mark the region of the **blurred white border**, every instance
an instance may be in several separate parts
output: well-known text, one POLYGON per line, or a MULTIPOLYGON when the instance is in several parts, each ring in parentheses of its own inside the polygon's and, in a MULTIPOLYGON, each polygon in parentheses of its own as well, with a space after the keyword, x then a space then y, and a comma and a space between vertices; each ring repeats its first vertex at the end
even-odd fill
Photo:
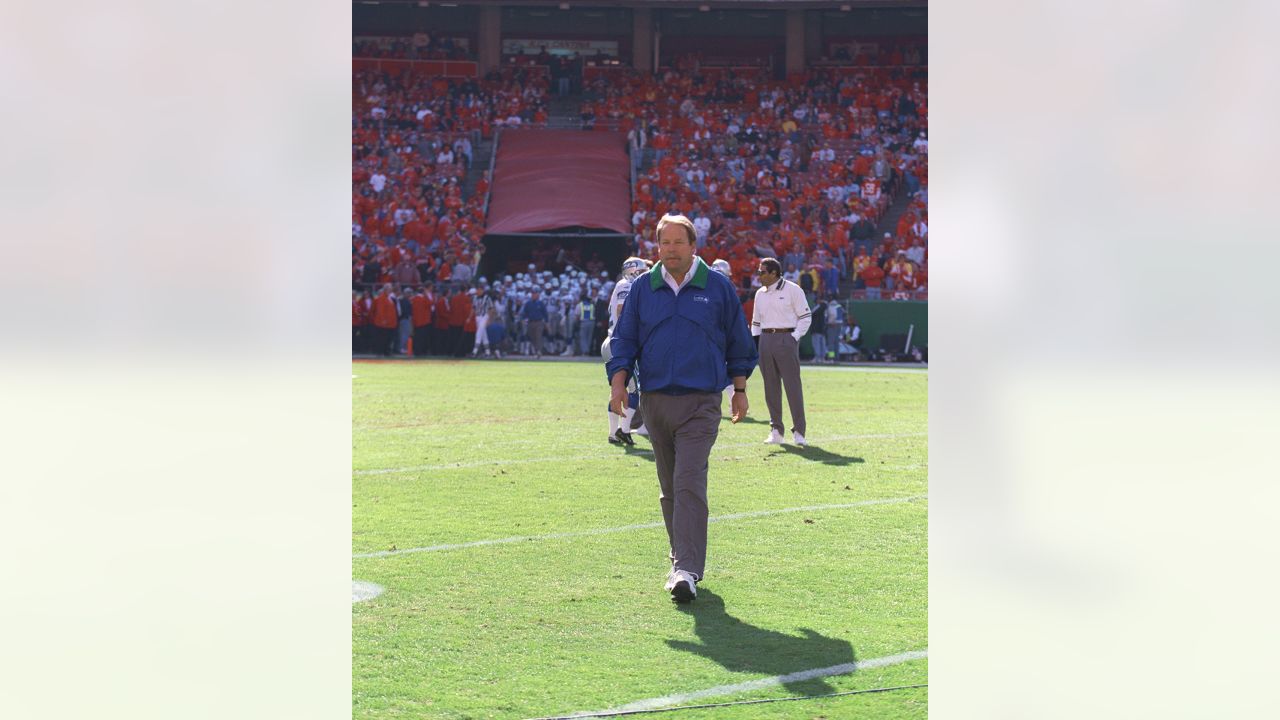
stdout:
MULTIPOLYGON (((7 717, 347 717, 349 713, 349 351, 344 307, 348 274, 350 10, 346 3, 125 2, 4 5, 0 10, 0 115, 6 131, 0 199, 6 220, 0 370, 6 455, 0 497, 10 582, 0 715, 7 717)), ((1138 2, 1122 3, 981 2, 931 7, 932 298, 931 439, 931 712, 938 717, 1275 717, 1267 684, 1276 632, 1273 442, 1277 435, 1275 233, 1268 222, 1277 102, 1274 3, 1138 2)))
POLYGON ((938 717, 1256 717, 1276 715, 1277 701, 1261 691, 1274 663, 1266 654, 1277 639, 1273 510, 1279 473, 1268 452, 1278 433, 1276 286, 1266 277, 1278 250, 1265 218, 1277 146, 1270 128, 1278 106, 1273 34, 1275 3, 1125 2, 1121 3, 982 2, 930 7, 931 293, 931 475, 930 712, 938 717))
POLYGON ((0 121, 6 129, 0 202, 5 219, 0 378, 5 456, 0 493, 7 590, 0 716, 11 718, 341 718, 350 716, 350 364, 346 309, 349 268, 350 7, 340 2, 125 2, 6 3, 0 10, 0 121))

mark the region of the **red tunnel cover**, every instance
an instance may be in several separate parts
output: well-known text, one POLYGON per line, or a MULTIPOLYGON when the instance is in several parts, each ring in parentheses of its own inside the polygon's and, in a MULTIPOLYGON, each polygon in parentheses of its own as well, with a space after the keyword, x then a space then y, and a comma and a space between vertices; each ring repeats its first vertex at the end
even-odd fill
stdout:
POLYGON ((613 231, 624 234, 631 234, 630 176, 625 136, 614 131, 534 130, 506 130, 501 134, 492 182, 486 234, 538 232, 576 226, 613 231))

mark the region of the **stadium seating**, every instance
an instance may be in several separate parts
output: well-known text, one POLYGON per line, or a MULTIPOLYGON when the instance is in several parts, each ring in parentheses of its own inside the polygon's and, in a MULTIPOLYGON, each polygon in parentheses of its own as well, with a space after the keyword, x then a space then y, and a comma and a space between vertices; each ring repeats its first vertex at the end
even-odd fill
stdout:
MULTIPOLYGON (((777 256, 811 277, 817 295, 859 299, 865 295, 852 264, 856 247, 865 247, 887 274, 882 299, 927 299, 927 77, 923 69, 817 66, 781 81, 762 70, 713 68, 692 55, 650 77, 620 66, 592 74, 582 85, 581 128, 627 132, 637 153, 633 254, 653 257, 652 227, 662 213, 675 210, 706 220, 699 254, 708 262, 721 257, 730 262, 734 281, 745 291, 751 288, 759 256, 777 256), (819 270, 832 258, 842 280, 840 289, 822 288, 819 270), (901 272, 902 254, 916 243, 909 272, 901 272)), ((409 72, 397 74, 357 68, 353 75, 352 161, 353 289, 367 290, 387 282, 415 285, 427 280, 453 282, 452 271, 461 262, 474 271, 482 254, 486 175, 468 196, 463 192, 466 176, 485 172, 466 159, 501 126, 547 126, 550 79, 545 67, 512 65, 483 78, 444 78, 409 72), (405 272, 405 259, 418 275, 405 272)), ((407 42, 356 45, 355 53, 384 53, 375 57, 410 57, 416 50, 407 42)), ((585 268, 582 257, 571 256, 553 265, 585 268)), ((549 258, 538 257, 538 272, 553 266, 549 258)), ((510 313, 518 312, 519 298, 512 298, 510 313)))

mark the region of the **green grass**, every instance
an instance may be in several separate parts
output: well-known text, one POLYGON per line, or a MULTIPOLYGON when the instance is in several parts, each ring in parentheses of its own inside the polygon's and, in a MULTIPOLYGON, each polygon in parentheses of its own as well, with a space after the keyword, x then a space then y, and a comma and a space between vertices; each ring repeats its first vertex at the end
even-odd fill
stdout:
MULTIPOLYGON (((707 574, 693 605, 675 606, 662 588, 667 568, 665 531, 659 526, 548 539, 539 536, 660 523, 656 475, 644 438, 630 451, 605 443, 607 387, 600 363, 452 362, 353 362, 353 552, 358 554, 516 537, 533 540, 353 559, 353 578, 385 586, 384 595, 353 605, 353 718, 525 718, 613 708, 636 701, 927 648, 927 373, 803 369, 810 448, 766 446, 767 412, 758 375, 749 381, 750 418, 736 425, 723 421, 710 463, 709 500, 712 516, 893 498, 916 498, 888 504, 806 510, 719 521, 710 525, 707 574)), ((927 688, 835 698, 658 713, 659 718, 734 720, 749 718, 925 718, 927 688)), ((848 674, 691 701, 705 703, 808 695, 927 682, 927 658, 848 674)))

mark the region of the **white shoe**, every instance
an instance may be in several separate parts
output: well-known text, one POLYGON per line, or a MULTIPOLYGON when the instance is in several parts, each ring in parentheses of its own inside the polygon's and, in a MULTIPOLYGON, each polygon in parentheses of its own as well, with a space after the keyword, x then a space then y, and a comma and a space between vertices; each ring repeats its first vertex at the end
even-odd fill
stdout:
POLYGON ((641 426, 632 430, 632 433, 640 435, 644 437, 648 437, 649 433, 646 427, 642 424, 641 426))
POLYGON ((806 446, 807 442, 804 436, 797 432, 793 432, 794 443, 799 446, 806 446))
POLYGON ((673 601, 679 603, 687 603, 696 598, 696 581, 693 575, 686 571, 672 569, 664 588, 670 592, 673 601))
POLYGON ((767 444, 783 444, 783 438, 779 430, 775 429, 772 429, 769 436, 763 442, 767 444))

